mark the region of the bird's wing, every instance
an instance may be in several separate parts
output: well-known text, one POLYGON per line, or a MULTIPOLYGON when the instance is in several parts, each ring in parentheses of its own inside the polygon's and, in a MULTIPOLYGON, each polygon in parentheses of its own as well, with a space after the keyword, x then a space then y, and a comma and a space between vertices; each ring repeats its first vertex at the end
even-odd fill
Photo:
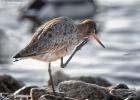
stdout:
POLYGON ((66 20, 61 20, 55 19, 50 21, 49 21, 43 25, 37 30, 33 36, 33 37, 30 43, 22 50, 23 52, 26 51, 26 55, 32 55, 30 56, 34 55, 46 53, 54 52, 68 46, 71 43, 69 42, 74 42, 69 39, 72 39, 77 38, 78 34, 77 35, 78 31, 77 28, 73 23, 72 21, 66 20))

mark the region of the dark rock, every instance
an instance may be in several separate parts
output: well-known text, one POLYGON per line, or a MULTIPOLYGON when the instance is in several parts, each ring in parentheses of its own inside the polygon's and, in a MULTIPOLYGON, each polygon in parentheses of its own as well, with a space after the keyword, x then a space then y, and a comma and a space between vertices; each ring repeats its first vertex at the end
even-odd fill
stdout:
POLYGON ((14 96, 10 93, 0 93, 0 100, 13 100, 14 98, 14 96))
MULTIPOLYGON (((62 92, 56 92, 56 96, 55 97, 53 93, 52 90, 46 89, 46 88, 32 88, 31 91, 30 95, 32 100, 39 100, 40 97, 40 100, 58 100, 58 99, 61 100, 61 99, 58 98, 65 98, 66 95, 63 93, 62 92), (51 98, 55 98, 55 99, 51 99, 51 98)), ((68 99, 68 100, 71 100, 71 99, 68 99)), ((67 97, 68 98, 68 97, 67 97)), ((64 99, 65 100, 65 99, 64 99)), ((67 99, 66 100, 67 100, 67 99)))
POLYGON ((1 75, 0 78, 0 92, 5 92, 12 93, 19 89, 19 88, 23 87, 24 84, 20 81, 19 81, 12 77, 8 75, 1 75))
POLYGON ((58 87, 58 88, 60 92, 64 92, 66 95, 67 96, 69 97, 78 99, 83 100, 87 99, 89 100, 93 100, 97 99, 102 100, 108 100, 109 96, 110 96, 109 91, 109 90, 103 87, 93 84, 91 84, 80 81, 70 80, 72 81, 65 81, 60 83, 58 87))
POLYGON ((7 97, 12 94, 10 93, 0 93, 0 96, 3 97, 7 97))
MULTIPOLYGON (((112 85, 110 82, 102 78, 98 77, 94 77, 88 76, 90 77, 86 76, 76 77, 71 77, 64 73, 60 71, 58 71, 53 75, 54 85, 56 86, 61 82, 69 80, 78 80, 83 81, 87 83, 95 84, 101 86, 107 87, 112 85)), ((50 81, 49 79, 48 83, 49 87, 51 85, 50 81)))
POLYGON ((43 95, 48 93, 48 90, 46 89, 34 88, 32 88, 30 94, 30 95, 32 99, 33 100, 37 100, 43 95))
POLYGON ((116 86, 112 88, 114 89, 129 89, 127 85, 125 84, 119 84, 116 86))
POLYGON ((20 17, 20 19, 26 19, 24 18, 31 20, 31 21, 35 21, 39 20, 37 17, 37 12, 39 12, 43 7, 44 5, 45 7, 46 2, 43 0, 33 0, 32 3, 30 3, 28 7, 21 10, 22 14, 20 17))
MULTIPOLYGON (((64 73, 60 71, 57 71, 53 76, 53 81, 55 86, 57 86, 60 82, 72 79, 70 77, 64 73)), ((51 86, 51 83, 49 78, 48 85, 49 86, 51 86)))
POLYGON ((140 96, 131 96, 125 99, 126 100, 140 100, 140 96))
POLYGON ((97 9, 96 2, 95 4, 94 0, 85 0, 87 1, 83 0, 32 0, 34 1, 30 3, 28 7, 24 8, 22 11, 22 19, 26 18, 30 18, 29 19, 32 20, 31 18, 34 18, 40 20, 45 20, 47 19, 56 17, 61 16, 67 16, 71 18, 78 19, 89 18, 94 16, 96 12, 96 7, 97 9), (74 10, 74 12, 69 12, 73 10, 73 6, 74 7, 76 11, 80 11, 82 13, 77 12, 76 14, 74 10), (63 9, 64 7, 65 11, 61 12, 62 11, 58 11, 58 9, 63 9), (83 8, 86 7, 88 9, 89 9, 87 13, 87 10, 83 8), (70 8, 68 9, 67 10, 67 5, 70 8), (70 13, 67 13, 68 12, 70 13), (45 14, 46 13, 48 14, 45 14))
POLYGON ((121 97, 113 95, 110 94, 110 97, 106 100, 125 100, 121 98, 121 97))
POLYGON ((126 89, 114 89, 110 91, 110 95, 111 94, 115 96, 120 97, 123 99, 125 99, 129 97, 136 97, 140 96, 140 91, 136 90, 126 89))
POLYGON ((18 90, 14 92, 14 95, 30 95, 30 92, 32 88, 39 88, 36 86, 25 86, 23 87, 18 90))
POLYGON ((15 95, 13 100, 31 100, 31 97, 28 95, 15 95))
POLYGON ((32 0, 34 1, 30 3, 28 7, 22 9, 21 12, 22 12, 20 18, 20 19, 24 20, 22 19, 27 19, 31 20, 34 24, 32 29, 32 33, 35 29, 35 28, 39 26, 47 20, 57 17, 61 16, 65 16, 69 17, 73 19, 79 20, 80 19, 93 18, 91 17, 95 16, 97 7, 95 2, 93 1, 95 0, 32 0), (88 8, 88 12, 87 10, 88 8))
POLYGON ((82 77, 73 78, 73 79, 78 80, 85 81, 83 82, 94 84, 101 86, 107 87, 112 85, 110 82, 102 78, 98 77, 94 77, 88 76, 90 77, 86 76, 82 76, 82 77))

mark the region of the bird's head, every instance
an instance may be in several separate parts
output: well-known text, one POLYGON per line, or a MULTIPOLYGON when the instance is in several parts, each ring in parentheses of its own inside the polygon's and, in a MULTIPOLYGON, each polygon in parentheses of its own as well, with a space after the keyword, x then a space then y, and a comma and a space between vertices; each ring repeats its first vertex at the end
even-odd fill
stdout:
POLYGON ((96 35, 96 24, 93 20, 89 19, 85 19, 87 20, 82 21, 78 26, 81 36, 81 38, 86 38, 86 37, 92 40, 94 38, 104 49, 105 47, 100 40, 96 35))

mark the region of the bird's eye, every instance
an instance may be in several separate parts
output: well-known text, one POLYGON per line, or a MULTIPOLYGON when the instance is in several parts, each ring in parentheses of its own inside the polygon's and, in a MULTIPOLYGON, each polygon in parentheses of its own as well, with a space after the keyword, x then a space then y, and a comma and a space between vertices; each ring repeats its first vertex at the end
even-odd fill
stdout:
POLYGON ((92 28, 96 29, 96 23, 91 23, 90 26, 90 28, 92 28))
POLYGON ((96 23, 93 23, 93 28, 96 29, 96 23))

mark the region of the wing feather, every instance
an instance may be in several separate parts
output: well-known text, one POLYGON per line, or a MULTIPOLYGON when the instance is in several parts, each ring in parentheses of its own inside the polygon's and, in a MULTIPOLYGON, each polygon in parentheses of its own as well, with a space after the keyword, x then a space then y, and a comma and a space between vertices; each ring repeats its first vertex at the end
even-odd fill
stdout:
POLYGON ((41 54, 47 52, 49 53, 57 51, 68 46, 69 46, 70 42, 70 39, 73 38, 78 38, 78 33, 77 28, 74 24, 72 20, 68 18, 61 17, 59 18, 54 19, 50 21, 49 21, 41 26, 35 33, 33 36, 32 40, 31 41, 22 51, 22 53, 26 54, 27 55, 34 55, 41 54))

